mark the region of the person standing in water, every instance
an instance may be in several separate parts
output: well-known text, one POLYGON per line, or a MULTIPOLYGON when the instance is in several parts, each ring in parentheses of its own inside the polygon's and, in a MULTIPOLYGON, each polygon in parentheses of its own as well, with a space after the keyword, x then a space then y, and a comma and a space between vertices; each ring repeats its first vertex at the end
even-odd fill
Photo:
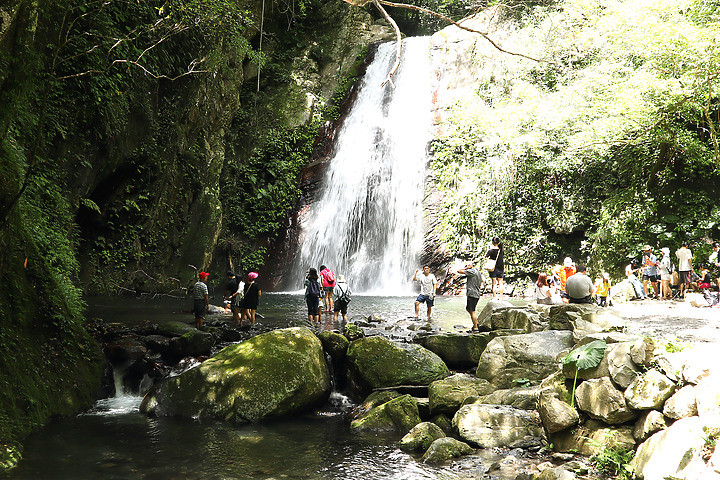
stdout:
POLYGON ((337 282, 333 294, 336 299, 334 303, 334 321, 337 322, 340 313, 342 314, 342 318, 345 323, 347 320, 347 308, 351 298, 351 292, 350 288, 346 282, 344 275, 338 275, 337 282))
POLYGON ((258 277, 258 273, 253 271, 248 274, 248 279, 249 283, 247 284, 243 301, 243 305, 245 310, 245 318, 249 319, 251 327, 255 327, 255 315, 258 307, 261 294, 261 291, 258 285, 255 281, 258 277))
POLYGON ((320 298, 322 295, 322 290, 319 282, 318 281, 319 277, 316 268, 310 268, 307 274, 304 282, 305 290, 305 299, 308 310, 308 319, 311 325, 320 324, 319 303, 320 298))
POLYGON ((330 314, 333 310, 333 293, 336 281, 334 272, 324 265, 321 265, 320 270, 321 283, 324 295, 324 305, 326 314, 330 314))
POLYGON ((423 266, 423 271, 422 275, 418 276, 419 269, 416 269, 413 279, 413 281, 420 283, 420 293, 417 298, 414 305, 415 309, 415 318, 419 318, 419 307, 420 303, 426 303, 427 307, 427 318, 431 319, 431 312, 434 302, 437 286, 437 280, 434 274, 430 273, 430 269, 428 265, 423 266))
POLYGON ((504 249, 499 237, 495 236, 492 240, 492 242, 485 255, 485 258, 495 260, 495 270, 489 271, 489 275, 492 281, 492 294, 493 298, 501 296, 504 290, 503 280, 504 278, 504 249))
POLYGON ((202 271, 198 274, 199 280, 194 285, 192 290, 193 294, 193 309, 195 317, 195 324, 197 329, 201 328, 203 324, 204 318, 209 308, 209 292, 206 283, 209 273, 202 271))

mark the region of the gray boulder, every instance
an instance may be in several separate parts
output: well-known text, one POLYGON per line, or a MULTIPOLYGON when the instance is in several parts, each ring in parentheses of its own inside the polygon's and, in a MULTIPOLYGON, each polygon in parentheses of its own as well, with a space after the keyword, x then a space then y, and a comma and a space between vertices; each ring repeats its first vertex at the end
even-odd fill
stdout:
POLYGON ((514 307, 513 305, 506 301, 489 300, 483 309, 478 315, 478 323, 482 331, 483 330, 488 331, 492 330, 492 318, 493 314, 500 313, 514 307))
POLYGON ((610 378, 616 386, 622 389, 627 388, 634 379, 641 374, 632 358, 631 352, 634 342, 621 342, 623 343, 609 344, 606 353, 610 378))
POLYGON ((474 452, 474 449, 465 443, 450 437, 443 437, 434 441, 425 453, 421 460, 423 463, 434 464, 442 463, 452 458, 456 458, 464 455, 468 455, 474 452))
POLYGON ((532 382, 538 382, 555 371, 559 365, 558 357, 560 353, 573 347, 572 332, 552 330, 519 335, 504 336, 498 337, 491 341, 481 356, 476 372, 477 377, 486 379, 501 389, 515 387, 514 380, 524 378, 532 382))
POLYGON ((509 308, 494 312, 491 317, 491 326, 493 330, 512 329, 520 330, 526 333, 530 333, 547 329, 547 322, 542 319, 541 315, 526 308, 509 308))
POLYGON ((396 343, 381 337, 367 337, 351 342, 347 352, 346 362, 350 384, 357 391, 364 392, 379 388, 407 385, 412 386, 426 386, 436 380, 442 379, 449 375, 449 370, 441 358, 429 350, 417 344, 396 343))
POLYGON ((539 396, 537 409, 542 423, 545 428, 550 434, 558 432, 578 424, 580 417, 576 410, 567 403, 560 399, 560 396, 550 391, 545 391, 539 396))
POLYGON ((140 406, 140 412, 158 416, 181 416, 189 418, 212 418, 239 423, 259 421, 266 418, 281 417, 306 411, 325 401, 330 393, 330 378, 321 344, 312 331, 306 328, 291 328, 272 331, 227 347, 200 365, 185 372, 178 376, 169 378, 155 385, 145 396, 140 406))
POLYGON ((670 423, 666 417, 660 412, 656 410, 650 410, 642 413, 636 422, 633 431, 633 438, 639 443, 644 441, 656 432, 666 429, 670 423))
POLYGON ((484 395, 492 392, 496 388, 486 380, 477 378, 466 374, 459 373, 431 383, 428 389, 428 394, 431 414, 442 413, 453 415, 468 397, 484 395))
POLYGON ((638 410, 649 409, 662 410, 665 401, 675 392, 675 384, 667 377, 655 369, 647 371, 644 375, 635 378, 625 391, 624 395, 628 406, 638 410))
POLYGON ((461 407, 453 418, 453 426, 462 438, 483 448, 489 448, 505 446, 512 446, 517 443, 532 441, 539 445, 545 436, 539 417, 536 412, 518 409, 508 406, 480 404, 472 404, 461 407))
POLYGON ((419 344, 438 355, 445 363, 448 367, 461 369, 476 366, 479 360, 481 355, 490 341, 498 335, 494 332, 484 332, 479 334, 444 333, 416 336, 414 341, 419 344))
POLYGON ((696 387, 693 385, 686 385, 678 390, 664 403, 663 410, 663 415, 669 418, 677 420, 678 419, 697 415, 698 413, 695 391, 696 387))
POLYGON ((591 417, 602 421, 611 425, 624 423, 636 418, 638 414, 629 408, 626 402, 624 394, 615 387, 608 377, 603 377, 599 379, 593 379, 582 382, 576 389, 576 396, 579 409, 587 414, 591 417))
POLYGON ((574 480, 577 478, 575 474, 567 470, 562 467, 556 467, 554 468, 549 468, 545 469, 536 476, 535 475, 534 480, 574 480))
POLYGON ((555 330, 573 330, 572 321, 573 321, 581 317, 583 313, 593 307, 576 304, 561 304, 551 306, 549 310, 549 328, 555 330))
POLYGON ((610 448, 617 448, 634 449, 635 443, 632 433, 632 428, 628 426, 610 426, 598 420, 590 419, 573 428, 566 429, 550 435, 550 440, 557 452, 570 452, 588 456, 596 455, 610 448))
POLYGON ((427 422, 423 422, 414 426, 400 441, 400 448, 407 451, 425 452, 435 440, 446 437, 444 432, 440 427, 433 423, 427 422))
POLYGON ((527 410, 535 409, 540 388, 539 386, 533 386, 531 387, 520 387, 509 389, 504 389, 496 390, 486 395, 482 395, 473 400, 465 403, 479 403, 501 405, 508 405, 517 408, 527 410))
POLYGON ((720 417, 720 374, 716 373, 703 378, 696 386, 695 392, 698 415, 702 417, 720 417))

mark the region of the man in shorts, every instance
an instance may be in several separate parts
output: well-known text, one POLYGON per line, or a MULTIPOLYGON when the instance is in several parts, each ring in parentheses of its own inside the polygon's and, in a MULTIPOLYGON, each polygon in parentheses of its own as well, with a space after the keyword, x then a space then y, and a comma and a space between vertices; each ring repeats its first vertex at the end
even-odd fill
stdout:
POLYGON ((427 307, 427 316, 429 320, 431 317, 431 312, 434 302, 437 286, 437 281, 435 275, 430 273, 430 269, 427 265, 423 267, 422 275, 418 276, 419 269, 416 269, 413 280, 420 284, 420 293, 415 302, 415 318, 419 318, 419 307, 420 303, 426 303, 427 307))
POLYGON ((192 288, 193 296, 193 312, 194 310, 196 329, 202 327, 205 316, 209 308, 209 294, 206 282, 209 274, 203 271, 198 274, 199 279, 192 288))
POLYGON ((472 326, 471 333, 479 333, 479 328, 476 310, 477 304, 481 295, 481 278, 480 271, 475 266, 473 261, 469 261, 464 268, 457 271, 457 273, 466 276, 466 310, 469 314, 472 322, 472 326))

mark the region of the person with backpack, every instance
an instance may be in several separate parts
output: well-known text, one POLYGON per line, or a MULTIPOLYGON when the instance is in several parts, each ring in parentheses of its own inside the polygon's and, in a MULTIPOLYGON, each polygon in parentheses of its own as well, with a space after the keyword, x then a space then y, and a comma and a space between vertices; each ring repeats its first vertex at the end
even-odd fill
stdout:
POLYGON ((337 322, 340 313, 342 314, 342 318, 345 323, 347 320, 347 309, 348 305, 351 300, 351 292, 350 288, 347 284, 344 275, 338 275, 336 285, 334 288, 333 294, 336 299, 334 303, 334 321, 337 322))
POLYGON ((660 294, 659 298, 662 300, 672 300, 671 282, 674 269, 670 257, 670 249, 664 246, 661 250, 662 255, 657 268, 660 275, 660 294))
POLYGON ((319 303, 320 297, 322 296, 322 292, 317 271, 315 268, 310 268, 307 274, 304 282, 305 288, 305 299, 308 309, 308 319, 311 325, 320 324, 319 303))
POLYGON ((234 326, 237 328, 241 323, 241 315, 243 312, 243 307, 242 303, 244 296, 244 288, 245 284, 241 279, 241 277, 232 271, 228 271, 226 274, 228 281, 225 291, 225 297, 229 303, 233 318, 234 326))
POLYGON ((333 309, 333 291, 336 285, 336 281, 334 272, 326 267, 325 265, 321 265, 320 270, 320 275, 322 279, 322 286, 324 301, 324 305, 326 314, 329 314, 333 309))

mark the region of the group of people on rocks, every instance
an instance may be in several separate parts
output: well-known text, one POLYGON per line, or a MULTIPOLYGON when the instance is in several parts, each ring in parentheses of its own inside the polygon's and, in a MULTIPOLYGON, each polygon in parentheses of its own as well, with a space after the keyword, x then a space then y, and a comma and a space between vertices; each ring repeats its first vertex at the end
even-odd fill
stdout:
POLYGON ((335 277, 335 273, 324 265, 321 265, 319 275, 317 269, 313 268, 308 269, 304 283, 305 290, 304 294, 306 303, 308 310, 308 320, 313 325, 320 325, 320 319, 323 312, 323 307, 326 314, 334 313, 334 320, 336 323, 341 313, 343 321, 347 321, 347 311, 351 298, 352 293, 346 281, 345 276, 341 274, 335 277), (321 298, 323 301, 322 305, 320 302, 321 298))
MULTIPOLYGON (((228 279, 223 299, 225 308, 231 310, 235 327, 241 327, 247 319, 252 329, 256 324, 256 313, 262 293, 256 281, 259 275, 254 271, 247 273, 247 281, 243 281, 241 276, 232 271, 227 271, 226 275, 228 279)), ((202 270, 198 275, 198 280, 192 288, 193 304, 193 310, 196 328, 202 327, 206 315, 210 307, 207 280, 210 274, 202 270)))

